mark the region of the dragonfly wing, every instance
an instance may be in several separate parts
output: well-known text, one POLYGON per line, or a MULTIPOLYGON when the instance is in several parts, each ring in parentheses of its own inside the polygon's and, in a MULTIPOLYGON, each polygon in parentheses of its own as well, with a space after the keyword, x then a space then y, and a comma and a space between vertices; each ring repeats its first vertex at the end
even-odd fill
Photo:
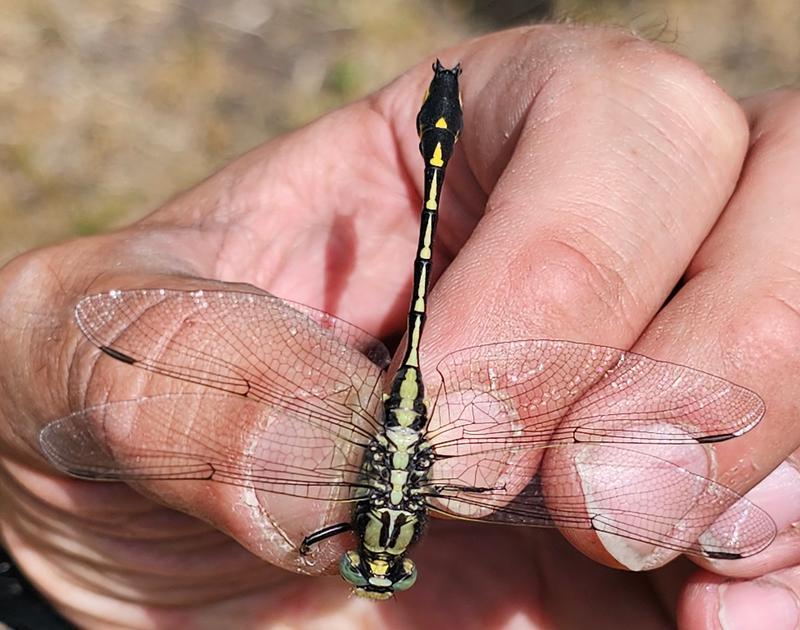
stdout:
POLYGON ((309 417, 310 411, 265 406, 247 398, 206 392, 195 394, 172 394, 97 405, 46 424, 39 435, 41 449, 55 467, 69 474, 90 479, 125 481, 163 497, 179 482, 182 497, 208 493, 209 481, 229 487, 226 498, 234 504, 257 506, 276 522, 291 520, 296 528, 294 542, 335 518, 347 521, 355 491, 359 486, 359 471, 364 448, 357 433, 346 434, 328 419, 309 417), (194 489, 186 487, 187 480, 194 480, 200 485, 194 489), (295 521, 296 515, 305 515, 305 521, 295 521))
POLYGON ((494 344, 461 350, 445 357, 437 367, 442 379, 431 424, 430 438, 439 452, 454 455, 583 442, 611 444, 686 444, 720 441, 743 434, 757 424, 765 412, 764 402, 753 391, 702 371, 605 346, 554 340, 530 340, 494 344))
POLYGON ((308 413, 286 408, 270 408, 245 398, 209 393, 182 393, 101 404, 50 422, 40 431, 39 438, 43 451, 60 470, 81 477, 106 480, 208 480, 252 487, 265 491, 305 497, 355 485, 365 445, 354 431, 349 437, 340 430, 331 431, 332 424, 325 419, 308 417, 308 413))
MULTIPOLYGON (((732 490, 705 477, 651 454, 627 448, 596 445, 554 448, 560 456, 551 458, 549 449, 537 474, 520 487, 513 463, 494 458, 478 468, 494 471, 495 485, 472 485, 474 477, 463 475, 448 464, 433 466, 428 500, 432 510, 455 518, 529 526, 592 530, 601 535, 617 536, 692 555, 720 558, 740 558, 758 553, 771 543, 776 533, 775 524, 765 512, 732 490)), ((491 480, 484 474, 482 482, 491 480)))
POLYGON ((328 331, 342 344, 358 351, 366 356, 376 365, 382 369, 386 369, 390 364, 391 356, 387 348, 381 341, 355 325, 327 313, 300 303, 287 300, 281 300, 293 309, 306 315, 319 325, 323 330, 328 331))
POLYGON ((377 408, 383 367, 359 351, 366 349, 381 363, 387 350, 375 347, 374 341, 354 326, 308 307, 302 313, 272 295, 229 291, 181 291, 158 289, 144 289, 91 295, 81 300, 74 311, 78 325, 91 342, 112 357, 155 373, 253 399, 268 405, 287 406, 289 400, 299 401, 314 399, 322 411, 333 417, 355 411, 374 427, 370 411, 377 408))
POLYGON ((775 528, 768 516, 731 490, 705 477, 707 470, 688 470, 656 455, 682 462, 687 452, 704 448, 698 444, 731 438, 750 429, 763 417, 764 403, 755 393, 721 378, 697 370, 608 347, 554 340, 529 340, 471 348, 449 355, 437 366, 442 379, 428 435, 436 454, 432 480, 436 507, 454 516, 573 529, 588 529, 650 543, 660 547, 704 555, 751 554, 769 544, 775 528), (704 534, 718 516, 710 534, 704 534), (593 492, 585 492, 591 480, 593 492))

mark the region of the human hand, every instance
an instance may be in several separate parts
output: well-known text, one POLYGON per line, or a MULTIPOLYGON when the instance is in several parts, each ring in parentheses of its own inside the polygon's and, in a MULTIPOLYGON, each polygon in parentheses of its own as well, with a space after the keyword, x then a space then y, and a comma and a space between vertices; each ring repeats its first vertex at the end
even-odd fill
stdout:
MULTIPOLYGON (((592 563, 550 534, 458 523, 436 523, 415 556, 423 573, 418 586, 383 608, 348 598, 339 579, 309 579, 272 568, 255 554, 286 567, 296 566, 272 547, 258 511, 245 509, 224 492, 201 482, 144 487, 149 496, 201 518, 179 515, 124 487, 65 479, 51 470, 37 453, 36 434, 43 423, 82 406, 90 379, 123 391, 136 376, 96 359, 72 321, 72 308, 81 296, 118 287, 214 288, 214 280, 248 283, 335 314, 382 337, 401 333, 418 220, 420 164, 412 122, 430 71, 426 62, 368 100, 333 113, 308 127, 262 146, 130 229, 27 254, 6 267, 0 276, 5 367, 2 371, 3 539, 39 587, 81 624, 137 627, 330 621, 339 616, 351 623, 463 623, 484 627, 513 617, 558 625, 667 624, 660 603, 685 577, 619 574, 592 563)), ((758 161, 790 163, 779 140, 795 105, 785 95, 749 104, 753 123, 767 139, 747 153, 747 126, 739 108, 689 63, 649 44, 609 31, 544 27, 503 33, 457 47, 442 57, 464 63, 465 132, 445 186, 437 253, 439 270, 448 267, 432 296, 422 359, 429 370, 448 352, 487 340, 541 337, 565 338, 619 346, 717 373, 757 391, 767 400, 768 416, 753 434, 716 447, 716 478, 742 492, 792 452, 792 366, 790 277, 792 242, 788 214, 769 209, 769 222, 749 205, 780 193, 772 208, 790 205, 791 186, 781 169, 757 170, 758 161), (690 281, 661 307, 688 264, 690 281), (739 180, 741 164, 751 153, 744 179, 739 180), (768 240, 773 258, 762 255, 768 240)), ((721 574, 761 575, 796 563, 792 546, 783 536, 771 550, 751 560, 708 566, 721 574)), ((792 490, 793 466, 787 464, 757 498, 783 526, 796 519, 783 493, 792 490)), ((691 585, 680 600, 682 619, 702 624, 708 604, 691 585)), ((572 541, 593 558, 613 564, 613 558, 588 535, 572 541)), ((698 571, 689 585, 720 579, 698 571)))

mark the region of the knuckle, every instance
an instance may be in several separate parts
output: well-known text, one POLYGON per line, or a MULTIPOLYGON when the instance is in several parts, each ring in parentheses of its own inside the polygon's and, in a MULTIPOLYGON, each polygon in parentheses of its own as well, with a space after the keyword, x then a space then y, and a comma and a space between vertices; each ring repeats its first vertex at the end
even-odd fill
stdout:
POLYGON ((662 45, 644 40, 622 31, 605 28, 580 29, 570 27, 574 47, 564 46, 554 62, 557 71, 553 73, 549 83, 559 86, 551 91, 559 102, 554 107, 562 107, 570 101, 582 109, 587 108, 622 107, 630 113, 647 121, 653 129, 665 135, 694 137, 702 149, 711 140, 740 143, 744 147, 748 132, 746 120, 740 107, 695 63, 662 45))
POLYGON ((537 319, 546 326, 555 326, 554 330, 542 332, 579 334, 585 330, 586 317, 624 322, 622 327, 626 330, 633 327, 627 324, 626 310, 633 298, 624 278, 616 269, 613 260, 606 264, 599 262, 604 256, 579 242, 561 235, 543 239, 537 239, 522 246, 509 262, 511 272, 510 285, 518 289, 522 304, 528 305, 540 313, 537 319))
POLYGON ((13 259, 0 269, 0 309, 4 310, 24 297, 28 297, 37 293, 44 279, 48 278, 53 272, 50 258, 42 251, 33 251, 22 254, 13 259))
MULTIPOLYGON (((723 331, 720 347, 725 348, 726 361, 732 371, 743 370, 755 373, 775 373, 776 370, 782 374, 796 374, 800 369, 800 302, 797 297, 778 290, 763 293, 761 297, 756 298, 739 310, 723 331)), ((800 281, 800 276, 795 281, 800 281)))
POLYGON ((9 394, 10 403, 34 418, 44 418, 63 411, 58 404, 63 398, 77 334, 64 325, 69 318, 65 305, 66 297, 59 279, 67 257, 61 246, 28 252, 19 256, 0 269, 0 348, 8 365, 14 367, 0 372, 0 384, 9 394))

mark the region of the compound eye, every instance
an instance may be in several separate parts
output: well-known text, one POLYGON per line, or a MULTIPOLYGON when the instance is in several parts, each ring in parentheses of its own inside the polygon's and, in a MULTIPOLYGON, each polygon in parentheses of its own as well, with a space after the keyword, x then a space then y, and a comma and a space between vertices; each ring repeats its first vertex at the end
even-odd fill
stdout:
POLYGON ((414 563, 409 559, 403 559, 402 572, 400 577, 393 581, 392 588, 395 591, 404 591, 410 588, 415 582, 417 578, 417 572, 414 563))
POLYGON ((342 557, 340 564, 340 573, 345 581, 355 587, 367 587, 368 581, 361 572, 360 563, 360 555, 355 551, 347 551, 342 557))

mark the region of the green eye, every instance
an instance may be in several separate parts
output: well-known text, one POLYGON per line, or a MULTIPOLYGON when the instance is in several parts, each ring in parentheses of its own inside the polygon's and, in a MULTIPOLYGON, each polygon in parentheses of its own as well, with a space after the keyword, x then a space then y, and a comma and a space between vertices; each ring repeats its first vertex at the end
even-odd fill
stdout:
POLYGON ((404 576, 393 582, 392 587, 394 591, 403 591, 409 589, 415 582, 417 578, 417 572, 414 563, 408 559, 403 560, 403 566, 404 576))
POLYGON ((346 582, 355 587, 363 587, 367 585, 368 581, 363 575, 360 569, 360 559, 358 553, 354 551, 349 551, 342 556, 340 563, 340 573, 346 582))

